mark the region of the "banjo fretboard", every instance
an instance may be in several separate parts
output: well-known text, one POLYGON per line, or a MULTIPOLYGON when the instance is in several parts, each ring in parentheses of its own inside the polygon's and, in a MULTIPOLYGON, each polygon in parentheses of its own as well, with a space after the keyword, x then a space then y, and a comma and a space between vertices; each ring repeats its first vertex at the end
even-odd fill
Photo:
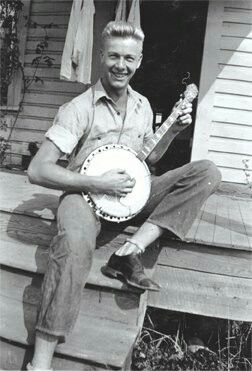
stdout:
MULTIPOLYGON (((184 93, 185 97, 172 112, 169 116, 159 128, 148 142, 138 154, 137 156, 141 161, 145 161, 146 159, 154 149, 165 134, 170 130, 170 134, 166 140, 170 143, 174 139, 176 135, 182 131, 181 128, 177 128, 173 126, 173 125, 179 116, 182 107, 184 103, 188 102, 192 102, 197 95, 198 91, 196 85, 190 84, 184 93)), ((184 129, 189 125, 186 125, 182 128, 184 129)))

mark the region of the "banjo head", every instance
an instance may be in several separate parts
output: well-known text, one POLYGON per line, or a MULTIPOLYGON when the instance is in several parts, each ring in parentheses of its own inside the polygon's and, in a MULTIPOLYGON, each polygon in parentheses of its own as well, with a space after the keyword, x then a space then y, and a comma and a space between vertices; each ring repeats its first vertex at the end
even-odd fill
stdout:
POLYGON ((135 216, 142 210, 149 198, 151 186, 150 173, 148 168, 145 162, 140 161, 137 157, 135 152, 127 146, 115 144, 100 146, 88 156, 83 165, 80 172, 90 176, 99 176, 106 172, 115 168, 119 168, 124 169, 128 175, 136 180, 135 185, 131 193, 124 197, 115 196, 104 194, 83 193, 83 195, 86 200, 94 209, 97 215, 108 221, 117 222, 127 221, 135 216))

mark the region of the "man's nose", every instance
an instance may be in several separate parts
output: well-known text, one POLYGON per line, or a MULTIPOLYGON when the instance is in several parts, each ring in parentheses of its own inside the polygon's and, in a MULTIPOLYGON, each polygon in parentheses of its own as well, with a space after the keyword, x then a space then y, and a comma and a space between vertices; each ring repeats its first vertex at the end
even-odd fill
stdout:
POLYGON ((117 62, 116 67, 120 69, 123 69, 127 66, 126 65, 124 58, 119 58, 117 62))

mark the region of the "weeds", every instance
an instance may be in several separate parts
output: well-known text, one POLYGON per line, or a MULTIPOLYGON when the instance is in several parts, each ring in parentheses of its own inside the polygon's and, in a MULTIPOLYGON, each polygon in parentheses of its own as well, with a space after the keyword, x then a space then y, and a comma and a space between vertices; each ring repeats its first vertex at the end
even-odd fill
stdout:
POLYGON ((132 364, 132 370, 138 370, 155 371, 164 370, 168 371, 172 370, 179 371, 185 370, 190 371, 252 371, 251 358, 251 335, 252 325, 249 323, 209 318, 150 309, 147 313, 146 319, 139 339, 133 351, 132 364), (162 331, 158 329, 163 327, 162 331))

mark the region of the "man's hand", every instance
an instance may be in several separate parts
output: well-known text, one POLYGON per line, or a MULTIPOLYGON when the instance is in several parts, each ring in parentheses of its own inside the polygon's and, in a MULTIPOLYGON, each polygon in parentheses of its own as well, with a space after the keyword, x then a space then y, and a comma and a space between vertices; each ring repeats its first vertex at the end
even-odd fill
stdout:
POLYGON ((91 192, 98 193, 103 193, 115 196, 124 197, 129 193, 131 192, 135 184, 135 179, 133 179, 127 174, 125 170, 121 169, 113 169, 106 172, 99 177, 98 178, 98 183, 95 190, 91 192))
MULTIPOLYGON (((180 113, 178 118, 177 120, 178 124, 182 126, 182 130, 184 125, 185 126, 186 126, 192 123, 192 119, 191 115, 192 109, 192 103, 184 103, 181 108, 179 112, 180 113)), ((174 109, 181 103, 182 99, 181 99, 175 104, 174 109)))

